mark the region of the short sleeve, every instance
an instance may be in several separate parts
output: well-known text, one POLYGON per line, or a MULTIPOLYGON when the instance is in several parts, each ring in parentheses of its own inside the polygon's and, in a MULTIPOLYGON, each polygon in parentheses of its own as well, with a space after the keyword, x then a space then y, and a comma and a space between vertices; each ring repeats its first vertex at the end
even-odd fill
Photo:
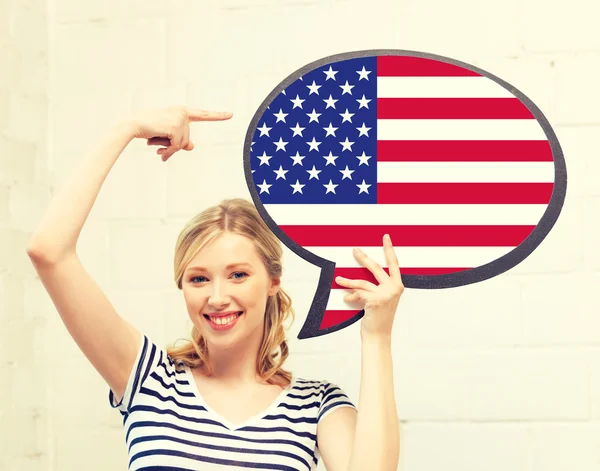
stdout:
POLYGON ((322 397, 318 417, 318 421, 322 420, 324 417, 332 411, 340 407, 351 407, 356 410, 355 406, 344 391, 340 387, 335 384, 327 382, 324 382, 322 386, 322 397))
POLYGON ((128 380, 124 394, 118 403, 113 391, 109 389, 109 400, 111 407, 117 409, 124 414, 128 413, 135 401, 137 395, 152 371, 158 367, 161 363, 165 367, 172 366, 171 362, 167 361, 166 364, 163 360, 166 356, 166 352, 164 352, 147 336, 142 333, 142 342, 128 380))

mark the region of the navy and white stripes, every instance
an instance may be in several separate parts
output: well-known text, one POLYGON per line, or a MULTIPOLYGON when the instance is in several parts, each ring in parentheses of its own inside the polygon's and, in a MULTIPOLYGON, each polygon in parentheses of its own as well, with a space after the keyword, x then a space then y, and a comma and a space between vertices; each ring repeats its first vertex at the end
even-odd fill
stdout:
POLYGON ((122 400, 117 403, 112 391, 109 392, 110 405, 122 414, 129 459, 129 471, 175 471, 264 469, 286 471, 315 470, 320 456, 316 440, 317 423, 326 415, 337 407, 355 407, 344 392, 337 386, 326 381, 311 381, 295 378, 292 383, 266 411, 237 426, 232 425, 212 411, 200 396, 190 369, 183 366, 177 367, 171 358, 145 335, 122 400))

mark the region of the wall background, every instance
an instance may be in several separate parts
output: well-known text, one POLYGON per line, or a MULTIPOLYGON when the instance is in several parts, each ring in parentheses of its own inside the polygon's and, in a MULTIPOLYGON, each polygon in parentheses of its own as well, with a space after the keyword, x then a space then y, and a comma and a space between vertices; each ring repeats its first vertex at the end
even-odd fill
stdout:
MULTIPOLYGON (((282 79, 307 63, 335 53, 378 48, 417 50, 448 56, 478 66, 507 81, 531 98, 548 118, 563 148, 568 170, 568 192, 560 219, 540 247, 520 265, 499 277, 467 287, 431 292, 405 291, 394 329, 396 396, 402 430, 401 471, 430 471, 441 468, 453 471, 589 471, 600 468, 600 269, 600 153, 596 140, 600 132, 600 95, 596 86, 600 70, 599 4, 591 0, 553 1, 531 0, 494 2, 421 0, 207 1, 110 0, 84 3, 71 0, 4 0, 0 2, 0 379, 0 470, 126 470, 126 448, 119 414, 109 408, 107 387, 71 340, 25 253, 26 244, 53 194, 78 160, 93 147, 109 125, 134 109, 180 104, 235 112, 231 122, 196 124, 192 130, 196 151, 176 154, 166 165, 141 142, 132 143, 112 169, 81 236, 77 253, 120 312, 162 345, 187 335, 190 327, 182 296, 171 281, 174 240, 188 217, 226 197, 249 197, 242 170, 242 152, 246 129, 262 100, 282 79)), ((294 300, 299 319, 290 333, 292 355, 289 365, 299 374, 336 381, 357 401, 360 377, 360 345, 357 325, 336 334, 300 342, 294 339, 316 288, 319 271, 286 249, 284 283, 294 300)))

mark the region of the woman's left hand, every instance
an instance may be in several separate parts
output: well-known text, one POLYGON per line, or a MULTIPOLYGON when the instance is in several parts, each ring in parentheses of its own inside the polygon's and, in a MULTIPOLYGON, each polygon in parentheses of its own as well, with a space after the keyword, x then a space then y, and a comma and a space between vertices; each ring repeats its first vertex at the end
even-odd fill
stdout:
POLYGON ((352 293, 345 295, 344 300, 348 302, 358 302, 364 306, 364 316, 362 320, 361 331, 362 335, 390 337, 396 310, 401 296, 404 290, 397 258, 389 235, 387 233, 383 238, 383 245, 389 276, 379 264, 370 258, 360 249, 354 249, 354 254, 358 261, 372 273, 379 284, 377 285, 365 280, 354 280, 338 276, 335 280, 339 285, 352 290, 352 293))

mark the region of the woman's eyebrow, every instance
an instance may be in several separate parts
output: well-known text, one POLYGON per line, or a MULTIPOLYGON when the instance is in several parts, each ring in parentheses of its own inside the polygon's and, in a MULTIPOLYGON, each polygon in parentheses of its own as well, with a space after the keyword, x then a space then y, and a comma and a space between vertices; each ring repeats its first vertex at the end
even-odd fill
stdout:
MULTIPOLYGON (((235 267, 241 267, 246 266, 250 268, 254 268, 253 267, 250 263, 244 262, 235 262, 237 263, 232 263, 226 266, 227 271, 228 270, 235 267)), ((191 266, 186 269, 186 271, 208 271, 205 267, 199 266, 191 266)))

